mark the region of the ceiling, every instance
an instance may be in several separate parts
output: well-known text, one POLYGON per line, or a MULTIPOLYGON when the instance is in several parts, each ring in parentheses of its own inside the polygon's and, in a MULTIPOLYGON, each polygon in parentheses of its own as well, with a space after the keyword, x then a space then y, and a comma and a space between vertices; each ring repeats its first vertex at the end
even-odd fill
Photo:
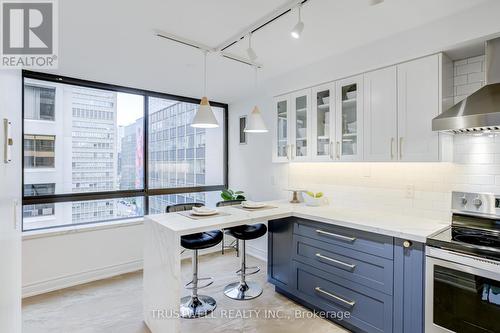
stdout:
MULTIPOLYGON (((148 0, 134 1, 112 0, 65 0, 59 2, 60 13, 59 68, 56 72, 64 75, 187 96, 199 97, 202 93, 202 54, 197 50, 153 36, 153 29, 160 29, 214 47, 283 4, 287 0, 148 0)), ((272 78, 335 54, 344 53, 349 50, 454 14, 489 0, 386 0, 382 4, 371 7, 367 5, 367 0, 309 0, 303 7, 302 15, 305 26, 302 38, 294 41, 288 33, 297 20, 297 12, 287 14, 257 32, 253 38, 253 46, 264 66, 260 73, 261 80, 272 78)), ((208 94, 211 99, 225 102, 229 102, 253 88, 253 73, 250 67, 210 54, 208 61, 208 94)), ((246 40, 226 50, 245 57, 246 40)))

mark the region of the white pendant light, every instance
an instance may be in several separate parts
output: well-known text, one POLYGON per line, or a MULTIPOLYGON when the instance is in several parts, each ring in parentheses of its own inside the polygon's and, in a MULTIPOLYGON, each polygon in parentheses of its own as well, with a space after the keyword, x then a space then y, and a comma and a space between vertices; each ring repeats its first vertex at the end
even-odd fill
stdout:
POLYGON ((212 110, 207 97, 206 98, 207 75, 207 67, 206 63, 207 59, 207 53, 205 50, 204 55, 204 85, 203 96, 200 102, 199 107, 195 114, 191 123, 191 127, 200 128, 215 128, 219 127, 218 122, 212 110))
MULTIPOLYGON (((244 132, 251 133, 263 133, 268 132, 268 130, 263 119, 261 112, 258 106, 254 106, 253 110, 251 112, 248 117, 248 120, 245 127, 244 132)), ((258 67, 255 67, 255 90, 257 90, 257 73, 258 67)))
POLYGON ((251 44, 252 38, 252 34, 251 32, 248 36, 248 39, 249 43, 248 47, 246 51, 249 58, 253 63, 257 58, 257 55, 253 48, 252 47, 252 42, 251 44))
POLYGON ((291 36, 296 39, 299 39, 301 35, 304 28, 304 23, 302 22, 301 15, 301 5, 299 5, 298 8, 298 22, 294 27, 291 32, 291 36))

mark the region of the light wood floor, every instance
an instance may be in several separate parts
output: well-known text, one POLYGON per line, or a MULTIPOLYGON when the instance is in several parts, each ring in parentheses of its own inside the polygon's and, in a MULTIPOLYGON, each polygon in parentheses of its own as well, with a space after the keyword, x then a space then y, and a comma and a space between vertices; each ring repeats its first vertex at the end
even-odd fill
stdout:
MULTIPOLYGON (((148 333, 149 331, 142 321, 142 272, 136 272, 108 279, 90 283, 25 299, 23 303, 23 333, 148 333)), ((249 266, 257 265, 261 267, 261 272, 249 278, 259 282, 264 288, 263 295, 251 301, 235 301, 224 296, 222 292, 225 285, 238 279, 234 274, 239 262, 233 253, 229 252, 224 255, 217 253, 200 257, 200 276, 213 276, 215 280, 214 284, 199 292, 214 297, 219 304, 211 318, 185 319, 181 320, 181 331, 202 333, 215 332, 221 333, 238 332, 284 332, 288 333, 301 332, 342 333, 347 331, 321 318, 301 318, 295 316, 296 312, 311 314, 307 310, 274 291, 274 287, 266 282, 265 263, 252 257, 248 257, 249 266), (279 310, 280 319, 264 318, 264 310, 279 310), (261 310, 258 315, 248 310, 261 310), (252 318, 241 318, 242 314, 252 318), (235 310, 231 316, 229 310, 235 310)), ((182 267, 182 274, 186 282, 190 280, 190 260, 184 260, 182 267)))

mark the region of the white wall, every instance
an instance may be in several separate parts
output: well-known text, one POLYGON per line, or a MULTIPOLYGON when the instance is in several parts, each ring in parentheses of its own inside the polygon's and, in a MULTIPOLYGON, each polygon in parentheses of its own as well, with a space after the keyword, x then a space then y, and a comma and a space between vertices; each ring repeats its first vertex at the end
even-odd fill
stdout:
POLYGON ((143 246, 143 225, 141 223, 131 225, 93 230, 63 233, 42 237, 24 237, 22 244, 23 255, 22 266, 23 297, 30 296, 111 276, 137 270, 142 268, 143 246))

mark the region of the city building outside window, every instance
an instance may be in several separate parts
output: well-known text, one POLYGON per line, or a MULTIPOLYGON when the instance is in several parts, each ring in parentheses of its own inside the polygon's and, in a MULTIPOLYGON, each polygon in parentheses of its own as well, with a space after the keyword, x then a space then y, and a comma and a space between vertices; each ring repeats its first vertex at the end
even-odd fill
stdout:
MULTIPOLYGON (((145 214, 164 212, 167 205, 183 202, 199 202, 213 205, 219 198, 219 190, 225 187, 227 182, 227 137, 224 126, 208 130, 191 128, 190 123, 198 104, 197 100, 102 84, 65 78, 60 80, 47 74, 24 72, 24 156, 23 231, 72 225, 101 222, 140 217, 145 214)), ((227 105, 213 102, 213 109, 220 124, 226 123, 227 105)))

